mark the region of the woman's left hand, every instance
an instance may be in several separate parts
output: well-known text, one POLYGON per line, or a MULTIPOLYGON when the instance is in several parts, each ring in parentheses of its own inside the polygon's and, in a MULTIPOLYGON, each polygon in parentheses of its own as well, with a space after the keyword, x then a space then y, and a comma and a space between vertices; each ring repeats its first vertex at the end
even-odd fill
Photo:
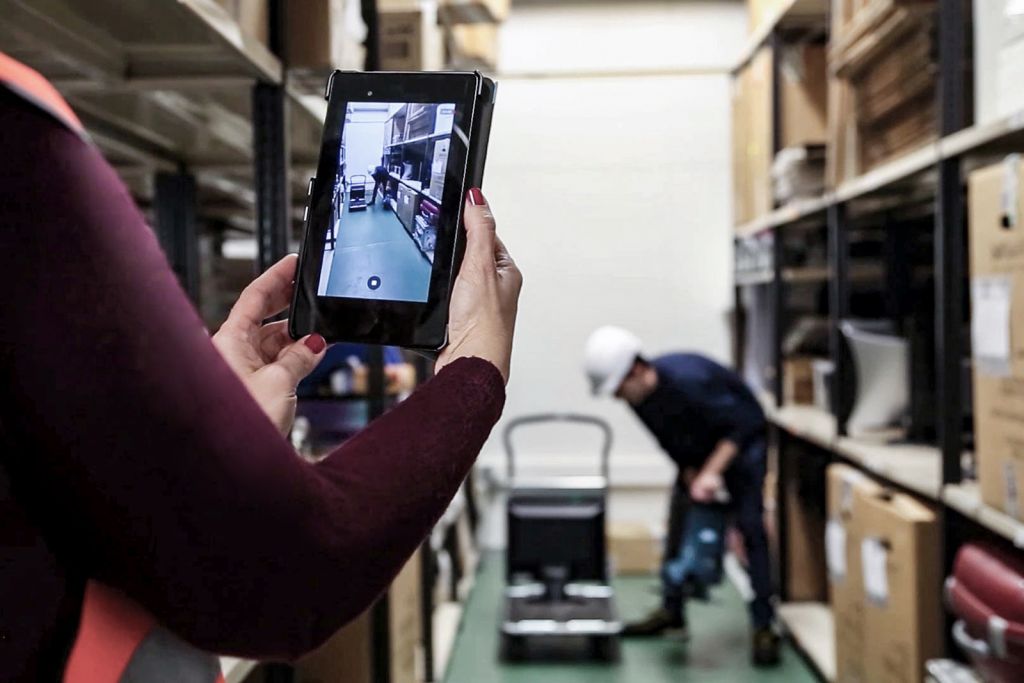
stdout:
POLYGON ((321 362, 327 342, 316 333, 294 342, 288 334, 287 321, 262 322, 288 308, 293 293, 297 256, 293 254, 285 257, 252 282, 241 294, 223 325, 211 339, 230 367, 234 370, 255 400, 283 434, 288 434, 295 417, 297 384, 321 362))

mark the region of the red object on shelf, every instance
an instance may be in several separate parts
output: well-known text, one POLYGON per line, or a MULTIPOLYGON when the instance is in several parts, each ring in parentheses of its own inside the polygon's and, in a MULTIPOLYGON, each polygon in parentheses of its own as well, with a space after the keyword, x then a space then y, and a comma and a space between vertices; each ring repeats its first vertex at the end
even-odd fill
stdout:
POLYGON ((954 627, 954 638, 969 657, 984 679, 990 683, 1010 683, 1021 680, 1021 673, 1024 669, 1024 561, 993 546, 978 544, 966 544, 957 554, 953 575, 946 580, 946 597, 950 610, 960 619, 954 627))

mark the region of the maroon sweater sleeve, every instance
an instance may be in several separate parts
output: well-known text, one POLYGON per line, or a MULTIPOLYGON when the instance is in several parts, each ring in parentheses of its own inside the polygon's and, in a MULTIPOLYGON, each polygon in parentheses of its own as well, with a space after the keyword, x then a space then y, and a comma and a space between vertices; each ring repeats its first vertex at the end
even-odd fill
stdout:
POLYGON ((1 421, 13 451, 3 454, 16 489, 61 561, 69 568, 120 587, 181 636, 206 649, 245 656, 292 658, 314 647, 375 601, 437 520, 465 476, 504 406, 504 385, 494 365, 478 359, 459 360, 316 467, 302 463, 219 356, 127 191, 96 150, 40 113, 0 97, 0 188, 0 272, 5 288, 0 341, 1 421))

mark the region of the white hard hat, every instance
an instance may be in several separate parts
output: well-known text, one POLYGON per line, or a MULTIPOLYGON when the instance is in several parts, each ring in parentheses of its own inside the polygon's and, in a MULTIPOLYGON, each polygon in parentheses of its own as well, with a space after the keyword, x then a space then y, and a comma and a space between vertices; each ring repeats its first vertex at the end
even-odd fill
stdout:
POLYGON ((641 354, 642 344, 639 338, 625 329, 613 326, 605 326, 593 331, 586 344, 584 354, 584 363, 585 371, 590 381, 593 394, 601 396, 609 396, 615 393, 632 368, 637 357, 641 354))

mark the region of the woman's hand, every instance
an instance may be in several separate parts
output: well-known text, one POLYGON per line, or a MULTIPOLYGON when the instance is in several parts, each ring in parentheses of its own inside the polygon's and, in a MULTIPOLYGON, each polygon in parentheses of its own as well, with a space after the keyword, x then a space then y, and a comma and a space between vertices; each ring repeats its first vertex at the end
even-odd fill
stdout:
POLYGON ((241 294, 225 322, 212 339, 220 353, 246 386, 252 396, 283 434, 287 434, 294 420, 297 399, 295 392, 298 383, 311 372, 322 358, 327 342, 315 333, 295 342, 288 336, 287 320, 263 324, 264 320, 286 309, 292 297, 297 260, 297 256, 293 254, 282 259, 253 281, 241 294))
POLYGON ((437 360, 436 372, 459 357, 479 357, 494 364, 508 382, 512 343, 520 291, 522 286, 522 276, 497 234, 494 218, 482 193, 478 188, 469 191, 465 212, 467 239, 465 256, 455 284, 450 306, 449 329, 449 343, 437 360))

